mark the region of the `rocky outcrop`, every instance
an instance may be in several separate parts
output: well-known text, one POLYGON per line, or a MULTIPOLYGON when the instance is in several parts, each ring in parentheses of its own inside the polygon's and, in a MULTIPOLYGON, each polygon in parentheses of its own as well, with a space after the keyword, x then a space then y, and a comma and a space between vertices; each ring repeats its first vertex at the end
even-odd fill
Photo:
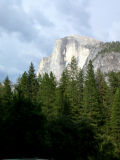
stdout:
POLYGON ((86 61, 91 54, 93 59, 100 50, 101 50, 101 46, 102 42, 94 39, 82 36, 69 36, 64 38, 63 38, 56 41, 54 49, 52 54, 48 57, 42 59, 40 63, 39 69, 38 70, 37 75, 39 74, 43 75, 45 72, 49 73, 52 71, 55 75, 57 79, 59 79, 61 75, 61 74, 66 66, 71 62, 71 58, 74 56, 76 59, 79 67, 81 68, 85 65, 86 61))
POLYGON ((104 43, 95 39, 82 36, 74 35, 75 36, 70 36, 60 39, 57 40, 52 54, 48 57, 42 59, 38 70, 37 75, 41 74, 42 76, 45 72, 49 73, 52 71, 58 80, 60 79, 61 74, 66 66, 71 62, 71 58, 74 56, 75 57, 77 61, 78 67, 86 71, 86 69, 90 59, 92 60, 94 66, 94 70, 97 71, 98 68, 100 68, 102 72, 107 73, 110 71, 119 71, 120 67, 120 52, 118 51, 120 44, 120 43, 114 43, 108 44, 110 43, 104 43), (111 48, 112 46, 112 50, 111 48))
POLYGON ((107 73, 111 71, 117 72, 120 71, 120 52, 111 52, 110 54, 108 53, 104 53, 104 55, 100 54, 98 54, 98 55, 93 61, 94 70, 95 70, 96 72, 99 67, 103 73, 107 73))

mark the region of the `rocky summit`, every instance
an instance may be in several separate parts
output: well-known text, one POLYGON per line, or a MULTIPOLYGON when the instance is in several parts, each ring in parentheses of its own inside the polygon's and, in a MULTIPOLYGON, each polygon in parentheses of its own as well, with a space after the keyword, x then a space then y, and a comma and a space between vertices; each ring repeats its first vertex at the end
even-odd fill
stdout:
POLYGON ((71 58, 74 56, 75 57, 77 61, 78 67, 84 70, 85 71, 87 66, 89 62, 89 60, 92 60, 95 72, 99 68, 100 68, 102 72, 107 73, 110 71, 119 71, 120 69, 120 42, 116 42, 106 43, 96 40, 92 38, 84 37, 86 36, 72 35, 74 36, 70 36, 56 40, 55 46, 51 55, 48 57, 43 58, 40 63, 37 73, 37 75, 41 74, 42 76, 45 72, 49 74, 51 72, 51 70, 58 80, 60 79, 61 74, 67 65, 71 62, 71 58))

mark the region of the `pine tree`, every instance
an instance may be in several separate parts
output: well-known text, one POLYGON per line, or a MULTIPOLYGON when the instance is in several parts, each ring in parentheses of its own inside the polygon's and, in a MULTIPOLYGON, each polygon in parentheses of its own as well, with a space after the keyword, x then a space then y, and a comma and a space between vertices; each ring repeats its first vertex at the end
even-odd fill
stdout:
POLYGON ((2 103, 0 107, 0 109, 1 115, 3 120, 6 120, 9 115, 10 110, 11 108, 12 96, 11 83, 8 77, 9 76, 7 76, 4 81, 2 86, 1 87, 2 94, 1 97, 1 103, 2 103))
POLYGON ((83 72, 78 70, 77 62, 75 58, 76 57, 72 57, 71 62, 68 66, 64 71, 61 77, 60 85, 59 86, 61 93, 61 97, 62 103, 60 103, 63 111, 65 111, 64 115, 65 113, 65 116, 67 112, 67 117, 74 122, 76 121, 77 122, 80 118, 82 104, 83 98, 83 72))
POLYGON ((78 102, 78 106, 80 110, 80 113, 82 111, 83 103, 83 94, 84 82, 84 78, 83 71, 81 70, 79 70, 77 77, 77 90, 78 94, 77 92, 78 102))
POLYGON ((68 71, 71 81, 74 80, 76 80, 76 78, 78 74, 78 70, 77 61, 75 57, 74 56, 71 58, 71 62, 72 63, 68 64, 67 69, 68 67, 68 71))
POLYGON ((105 106, 107 99, 106 101, 106 96, 108 88, 108 87, 103 74, 100 70, 101 69, 98 69, 96 75, 97 88, 98 88, 100 103, 104 106, 105 106))
POLYGON ((22 75, 18 80, 16 88, 16 89, 20 88, 18 89, 21 90, 21 91, 24 96, 24 97, 28 98, 29 97, 28 86, 28 75, 26 71, 22 74, 22 75))
POLYGON ((120 92, 119 87, 116 91, 114 98, 113 104, 112 107, 111 117, 111 121, 112 135, 113 139, 117 146, 117 150, 120 154, 120 92))
POLYGON ((69 101, 67 93, 68 83, 69 85, 70 76, 69 78, 68 68, 66 67, 63 72, 61 76, 61 78, 58 86, 56 90, 56 105, 58 108, 58 114, 60 118, 64 119, 69 117, 70 109, 69 101))
POLYGON ((61 78, 59 84, 60 87, 62 91, 63 95, 67 94, 66 93, 67 87, 69 83, 69 78, 70 80, 68 70, 66 67, 61 76, 61 78))
POLYGON ((28 71, 28 88, 29 98, 33 100, 35 100, 37 95, 38 87, 38 82, 36 76, 34 67, 33 63, 31 63, 28 71))
POLYGON ((88 66, 87 73, 85 79, 84 94, 83 100, 84 102, 83 106, 84 108, 84 112, 85 116, 87 116, 90 121, 91 119, 92 124, 99 126, 101 122, 100 123, 101 119, 100 115, 101 113, 99 112, 101 112, 99 104, 98 92, 97 90, 95 78, 92 62, 90 59, 88 66))
POLYGON ((79 72, 77 64, 77 61, 75 57, 72 57, 71 62, 68 67, 69 79, 69 83, 67 89, 67 94, 71 108, 70 113, 71 120, 75 123, 75 122, 77 123, 79 119, 80 113, 80 108, 78 102, 78 97, 80 93, 78 93, 78 85, 79 77, 78 79, 79 75, 79 72))
POLYGON ((57 111, 55 104, 56 90, 56 80, 52 72, 51 71, 50 76, 46 73, 44 75, 41 80, 38 93, 37 98, 38 103, 41 103, 42 105, 42 111, 44 114, 45 115, 46 115, 48 119, 52 119, 52 118, 54 119, 56 117, 57 111))
MULTIPOLYGON (((42 81, 42 76, 40 74, 37 76, 37 82, 38 82, 38 85, 40 85, 42 81)), ((39 86, 38 87, 39 87, 39 86)))
POLYGON ((68 78, 69 82, 68 84, 67 87, 68 85, 67 90, 67 95, 69 99, 71 104, 73 107, 77 105, 77 80, 78 70, 77 63, 75 57, 72 57, 71 62, 68 66, 68 72, 69 80, 68 78))
POLYGON ((3 86, 4 92, 3 90, 4 99, 5 97, 8 101, 10 99, 12 94, 11 87, 11 83, 8 77, 9 76, 7 76, 4 81, 3 86))
MULTIPOLYGON (((110 94, 109 87, 108 87, 103 74, 100 70, 101 69, 98 69, 96 75, 96 80, 98 92, 100 105, 102 113, 101 118, 102 122, 101 120, 101 125, 104 126, 106 122, 106 126, 107 124, 110 120, 109 117, 110 119, 110 110, 109 112, 110 106, 110 94)), ((106 127, 108 127, 107 125, 106 127)))
POLYGON ((112 97, 116 92, 116 90, 118 86, 119 82, 118 81, 118 77, 117 73, 116 73, 112 71, 113 72, 108 73, 108 78, 110 86, 111 93, 112 97))

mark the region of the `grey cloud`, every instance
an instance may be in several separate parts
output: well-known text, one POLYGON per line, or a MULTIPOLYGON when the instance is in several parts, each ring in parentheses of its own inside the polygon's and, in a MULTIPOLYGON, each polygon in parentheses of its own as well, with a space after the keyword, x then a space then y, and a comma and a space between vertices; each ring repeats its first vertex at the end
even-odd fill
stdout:
POLYGON ((29 65, 31 61, 35 64, 35 68, 37 69, 40 60, 43 56, 47 56, 51 53, 54 46, 55 40, 61 37, 71 34, 88 34, 90 31, 89 18, 90 18, 86 8, 89 0, 75 0, 77 1, 69 0, 55 0, 51 1, 47 0, 40 0, 42 1, 36 0, 37 1, 30 0, 26 0, 26 4, 28 6, 28 10, 24 8, 23 3, 25 0, 0 0, 0 64, 2 63, 5 67, 5 71, 0 71, 2 73, 8 74, 12 79, 22 71, 26 70, 29 65), (29 7, 29 2, 31 3, 30 5, 29 7), (35 6, 33 5, 31 4, 35 4, 35 6))
POLYGON ((36 9, 37 10, 32 10, 30 14, 32 15, 30 16, 34 18, 33 19, 39 23, 39 25, 41 25, 43 27, 54 27, 54 24, 44 15, 41 11, 36 9))
POLYGON ((0 27, 1 27, 5 30, 11 33, 17 32, 17 33, 21 34, 21 35, 29 40, 31 40, 34 36, 36 33, 32 25, 31 25, 29 17, 28 17, 22 9, 21 7, 13 5, 14 4, 9 2, 11 1, 2 0, 1 2, 0 0, 0 27), (10 3, 7 3, 8 2, 10 3))
POLYGON ((34 11, 28 14, 23 10, 21 3, 16 0, 12 1, 8 0, 1 0, 0 3, 0 27, 7 31, 8 32, 12 33, 16 32, 21 39, 24 40, 24 39, 28 41, 34 40, 37 36, 38 35, 38 31, 35 27, 35 22, 36 20, 39 24, 40 25, 44 27, 46 26, 47 27, 53 26, 53 23, 48 20, 42 13, 43 12, 38 11, 34 11))
POLYGON ((63 0, 59 1, 60 2, 56 1, 57 3, 56 2, 58 10, 60 10, 61 14, 63 14, 64 17, 65 15, 67 20, 68 19, 71 24, 72 22, 73 27, 74 26, 78 25, 79 27, 80 29, 82 25, 83 26, 86 28, 90 27, 90 23, 89 22, 90 16, 87 10, 88 9, 86 9, 89 4, 89 0, 85 1, 87 0, 82 1, 84 0, 79 1, 81 0, 72 1, 74 0, 68 0, 64 1, 63 0))
POLYGON ((17 81, 17 79, 20 74, 21 73, 22 73, 20 70, 15 67, 6 67, 1 65, 0 68, 0 82, 2 82, 5 78, 5 77, 9 75, 11 81, 15 82, 16 79, 17 81))

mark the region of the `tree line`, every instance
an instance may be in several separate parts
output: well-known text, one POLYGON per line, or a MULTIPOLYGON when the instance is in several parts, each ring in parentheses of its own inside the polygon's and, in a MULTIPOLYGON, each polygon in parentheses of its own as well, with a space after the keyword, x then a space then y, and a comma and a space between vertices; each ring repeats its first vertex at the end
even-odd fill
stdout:
POLYGON ((49 74, 46 73, 42 76, 40 75, 36 77, 34 65, 31 63, 28 71, 23 73, 18 79, 13 90, 11 87, 11 83, 8 77, 0 84, 0 158, 30 158, 35 157, 59 160, 63 159, 76 160, 120 160, 120 72, 110 72, 106 77, 99 69, 95 74, 92 61, 89 61, 86 73, 79 69, 75 58, 73 57, 70 64, 66 67, 61 76, 61 78, 58 82, 52 72, 49 74))
POLYGON ((114 41, 110 42, 107 42, 102 44, 102 48, 103 48, 99 53, 99 54, 103 54, 108 53, 109 54, 113 52, 118 52, 119 54, 120 50, 120 42, 118 41, 114 41))

